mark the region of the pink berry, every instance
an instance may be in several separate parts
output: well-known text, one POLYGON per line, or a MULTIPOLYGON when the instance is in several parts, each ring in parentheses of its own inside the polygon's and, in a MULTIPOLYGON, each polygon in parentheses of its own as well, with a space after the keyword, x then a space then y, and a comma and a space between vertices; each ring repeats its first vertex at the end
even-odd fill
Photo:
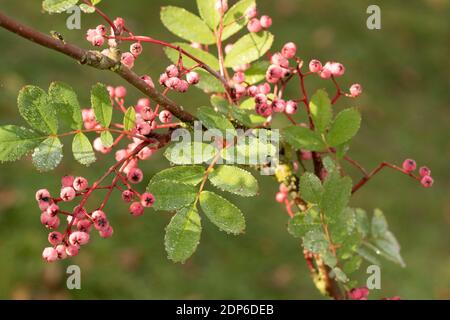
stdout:
POLYGON ((43 212, 47 210, 53 202, 51 199, 48 201, 42 201, 42 200, 38 202, 38 205, 39 209, 43 212))
POLYGON ((301 150, 301 159, 304 160, 311 160, 312 158, 312 152, 308 151, 301 150))
POLYGON ((329 66, 330 71, 333 76, 340 76, 344 75, 345 71, 345 67, 340 63, 334 62, 332 64, 331 62, 330 68, 329 66))
POLYGON ((250 20, 247 25, 248 31, 252 33, 257 33, 261 31, 263 27, 262 26, 260 20, 256 19, 258 18, 254 18, 250 20))
POLYGON ((283 68, 287 68, 289 67, 289 63, 288 59, 284 57, 281 53, 275 53, 271 58, 271 63, 275 65, 277 65, 283 68))
POLYGON ((70 245, 65 248, 65 250, 67 255, 73 257, 77 255, 78 255, 80 247, 81 246, 74 245, 70 245))
POLYGON ((283 69, 277 65, 271 65, 268 69, 266 73, 266 80, 270 83, 277 83, 283 76, 283 69))
POLYGON ((40 202, 38 201, 50 202, 51 198, 51 196, 48 190, 46 189, 41 189, 37 191, 35 197, 36 201, 40 202))
POLYGON ((246 12, 245 11, 245 15, 248 19, 252 19, 257 17, 258 13, 257 9, 254 5, 253 7, 248 8, 246 12))
POLYGON ((289 192, 290 191, 288 186, 287 186, 283 183, 282 182, 279 186, 279 192, 283 193, 288 194, 289 192))
POLYGON ((79 205, 75 207, 74 206, 73 213, 73 217, 79 220, 82 219, 83 219, 88 215, 87 210, 83 207, 79 205))
POLYGON ((169 65, 166 69, 166 73, 169 78, 178 77, 179 73, 178 67, 176 65, 172 64, 173 65, 169 65))
POLYGON ((247 94, 251 97, 255 97, 259 92, 258 87, 254 85, 247 87, 247 94))
POLYGON ((49 216, 55 216, 59 211, 59 206, 53 203, 54 204, 52 204, 48 207, 46 211, 49 216))
POLYGON ((103 25, 98 25, 96 28, 97 33, 102 36, 105 36, 107 32, 107 30, 105 26, 103 25))
POLYGON ((324 67, 319 74, 319 76, 323 79, 327 79, 331 78, 332 74, 330 70, 329 69, 325 69, 325 67, 324 67))
POLYGON ((143 49, 141 43, 137 42, 135 43, 134 43, 130 46, 130 50, 131 54, 136 57, 140 55, 142 53, 143 49))
POLYGON ((428 167, 424 166, 423 166, 419 169, 419 173, 421 177, 427 176, 431 176, 431 171, 428 167))
POLYGON ((77 227, 78 231, 89 233, 91 229, 92 225, 92 223, 87 219, 83 219, 77 222, 77 227))
POLYGON ((181 80, 179 78, 175 77, 171 77, 167 79, 164 84, 165 84, 165 86, 171 89, 176 89, 178 86, 181 80))
POLYGON ((189 88, 189 84, 188 82, 184 80, 180 80, 175 88, 178 92, 182 93, 186 92, 189 88))
POLYGON ((125 22, 123 18, 119 17, 117 17, 113 22, 114 26, 118 29, 118 31, 120 34, 123 30, 125 25, 125 22))
POLYGON ((215 8, 217 12, 221 13, 219 14, 224 14, 228 9, 228 0, 216 0, 215 8))
POLYGON ((159 120, 163 123, 170 123, 172 120, 172 113, 171 115, 170 111, 165 110, 161 112, 160 112, 159 116, 159 120))
POLYGON ((318 60, 314 59, 310 61, 309 66, 309 70, 314 73, 317 73, 321 71, 323 67, 321 62, 318 60))
POLYGON ((127 92, 126 88, 122 86, 119 86, 115 88, 115 95, 117 98, 121 98, 121 99, 125 98, 125 97, 127 93, 127 92))
POLYGON ((106 219, 106 214, 101 210, 97 210, 93 212, 91 216, 94 221, 94 222, 99 219, 106 219))
POLYGON ((291 100, 286 103, 286 107, 285 110, 286 114, 292 115, 296 113, 298 109, 298 104, 294 101, 291 100))
POLYGON ((152 207, 155 201, 155 198, 152 193, 146 192, 142 194, 140 199, 142 206, 147 207, 152 207))
POLYGON ((59 261, 67 258, 66 247, 65 245, 61 244, 56 246, 56 249, 59 261))
POLYGON ((74 181, 73 186, 76 191, 81 191, 85 190, 88 186, 88 180, 83 177, 76 177, 74 181))
POLYGON ((129 210, 132 215, 138 217, 136 216, 141 216, 144 212, 144 208, 140 202, 133 202, 130 206, 129 210))
POLYGON ((355 288, 353 289, 349 292, 348 293, 349 298, 353 300, 367 300, 367 296, 369 295, 369 291, 366 287, 363 287, 359 288, 355 288))
POLYGON ((191 42, 191 47, 198 49, 202 49, 202 45, 200 43, 196 42, 191 42))
POLYGON ((121 150, 116 151, 115 155, 115 159, 117 162, 121 161, 127 157, 128 156, 128 152, 124 149, 119 149, 121 150))
POLYGON ((74 177, 70 175, 67 175, 62 177, 61 182, 62 187, 68 187, 73 186, 74 177))
POLYGON ((297 50, 297 46, 292 42, 288 42, 290 43, 286 43, 283 47, 281 53, 286 59, 291 59, 295 57, 297 50))
POLYGON ((136 129, 139 134, 144 136, 149 134, 151 131, 151 126, 146 122, 140 122, 136 127, 136 129))
POLYGON ((407 159, 403 162, 402 167, 404 170, 404 171, 409 173, 415 170, 417 166, 415 161, 411 159, 407 159))
POLYGON ((146 160, 150 158, 153 154, 154 153, 154 149, 148 147, 144 147, 138 154, 138 158, 141 160, 146 160))
POLYGON ((160 85, 166 86, 165 82, 166 84, 166 82, 169 78, 166 73, 164 73, 160 75, 159 80, 160 85))
POLYGON ((275 198, 277 202, 282 203, 286 200, 287 196, 287 194, 282 192, 279 192, 277 193, 275 198))
POLYGON ((271 92, 271 88, 269 83, 265 83, 258 86, 258 88, 259 92, 262 94, 266 95, 270 93, 271 92))
POLYGON ((190 71, 186 76, 186 79, 189 84, 194 85, 198 84, 200 80, 200 77, 198 73, 194 71, 190 71))
POLYGON ((69 241, 71 245, 78 246, 84 245, 88 243, 90 238, 89 234, 85 232, 78 231, 74 231, 69 237, 69 241))
POLYGON ((141 169, 137 168, 133 168, 128 172, 127 177, 127 178, 131 183, 135 184, 140 183, 143 179, 143 173, 141 169))
POLYGON ((240 72, 236 72, 233 76, 233 79, 234 83, 239 84, 243 83, 245 80, 245 75, 242 71, 238 71, 240 72))
MULTIPOLYGON (((114 99, 115 97, 115 88, 112 86, 107 86, 107 89, 109 93, 111 99, 114 99)), ((84 113, 83 116, 83 120, 86 121, 84 117, 84 113)), ((83 111, 86 110, 85 108, 83 111)))
POLYGON ((126 202, 130 202, 132 201, 134 197, 134 193, 130 190, 124 190, 121 195, 122 196, 122 200, 126 202))
POLYGON ((155 88, 154 82, 153 81, 151 77, 147 75, 143 75, 140 77, 149 87, 154 88, 155 88))
POLYGON ((48 238, 49 243, 55 246, 61 243, 63 237, 61 233, 57 231, 52 231, 54 232, 49 233, 48 238))
POLYGON ((126 52, 122 54, 121 59, 122 64, 128 68, 131 69, 134 67, 135 57, 134 55, 128 52, 126 52))
POLYGON ((265 15, 260 18, 260 23, 263 28, 266 29, 270 28, 272 24, 272 18, 269 16, 265 15))
POLYGON ((154 116, 154 114, 152 108, 149 106, 147 106, 142 109, 140 114, 141 114, 143 120, 148 121, 152 120, 154 116))
POLYGON ((60 194, 62 201, 66 202, 71 201, 75 198, 76 194, 75 190, 71 187, 63 187, 60 194))
POLYGON ((272 101, 272 107, 273 111, 278 113, 282 113, 284 112, 286 107, 286 103, 285 100, 279 99, 272 101))
POLYGON ((264 117, 270 117, 268 116, 272 115, 272 107, 265 103, 263 104, 257 104, 255 109, 257 114, 258 114, 264 117))
POLYGON ((224 49, 225 53, 228 54, 230 53, 234 46, 233 44, 227 44, 224 49))
POLYGON ((257 105, 262 104, 266 104, 267 102, 267 98, 265 94, 260 94, 262 93, 255 95, 255 102, 257 105))
POLYGON ((357 97, 361 95, 362 93, 362 86, 359 84, 353 84, 350 88, 350 93, 351 97, 357 97))
POLYGON ((53 262, 57 260, 58 259, 58 255, 57 250, 51 247, 48 247, 44 249, 42 255, 43 259, 47 261, 48 262, 53 262))
POLYGON ((59 227, 60 221, 59 217, 57 216, 50 216, 46 213, 42 213, 40 217, 40 219, 41 223, 49 229, 55 229, 59 227))
POLYGON ((108 148, 104 146, 100 137, 97 137, 93 142, 93 146, 94 150, 95 150, 101 153, 106 154, 110 152, 110 148, 108 148))
POLYGON ((420 181, 423 187, 427 188, 432 187, 432 186, 434 182, 433 178, 431 176, 427 175, 426 175, 422 177, 421 181, 420 181))
POLYGON ((113 234, 113 230, 112 226, 109 225, 108 227, 103 230, 101 230, 99 231, 99 235, 103 238, 110 238, 113 234))

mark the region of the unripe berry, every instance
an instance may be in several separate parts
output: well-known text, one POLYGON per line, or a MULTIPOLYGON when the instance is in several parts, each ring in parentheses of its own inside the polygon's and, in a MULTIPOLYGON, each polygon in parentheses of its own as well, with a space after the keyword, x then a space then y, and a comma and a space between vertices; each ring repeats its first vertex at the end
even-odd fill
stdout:
POLYGON ((74 181, 73 186, 76 191, 81 191, 85 190, 88 186, 88 180, 83 177, 76 177, 74 181))
POLYGON ((62 177, 61 182, 62 187, 68 187, 73 186, 74 178, 74 177, 70 175, 67 175, 62 177))
POLYGON ((122 98, 122 99, 126 97, 127 92, 126 88, 122 86, 119 86, 115 88, 115 96, 118 98, 122 98))
POLYGON ((286 59, 290 59, 295 57, 297 50, 297 46, 292 42, 288 42, 290 43, 286 43, 283 47, 281 53, 286 59))
POLYGON ((272 18, 269 16, 265 15, 260 18, 260 23, 262 27, 266 29, 270 28, 273 22, 272 23, 272 18))
POLYGON ((131 183, 135 184, 140 183, 143 179, 143 173, 141 169, 137 168, 133 168, 131 169, 130 169, 127 175, 127 178, 131 183))
POLYGON ((61 243, 63 238, 62 234, 61 233, 57 231, 52 231, 54 232, 49 233, 48 238, 49 243, 55 246, 61 243))
POLYGON ((249 8, 248 8, 246 12, 245 11, 245 16, 249 19, 251 19, 256 18, 256 17, 258 14, 257 8, 254 6, 249 8))
POLYGON ((248 31, 252 33, 257 33, 261 31, 262 30, 262 26, 260 20, 254 18, 250 20, 247 25, 248 31))
POLYGON ((137 42, 135 43, 133 43, 130 47, 130 52, 133 56, 137 57, 138 56, 142 53, 143 49, 141 43, 137 42))
POLYGON ((353 84, 350 88, 350 93, 351 97, 357 97, 361 95, 362 93, 362 86, 359 84, 353 84))
POLYGON ((271 58, 271 63, 275 65, 277 65, 283 68, 287 68, 289 67, 289 63, 288 59, 287 59, 280 53, 275 53, 271 58))
POLYGON ((198 73, 194 71, 190 71, 186 76, 186 79, 189 84, 194 85, 198 84, 200 80, 200 77, 198 73))
POLYGON ((417 169, 416 168, 417 166, 415 161, 411 159, 407 159, 403 162, 402 166, 403 170, 408 173, 412 172, 417 169))
POLYGON ((309 66, 309 70, 314 73, 317 73, 321 71, 323 67, 321 62, 318 60, 314 59, 310 61, 309 66))
POLYGON ((123 201, 127 202, 131 202, 132 201, 134 197, 134 193, 130 190, 124 190, 121 195, 123 201))
POLYGON ((282 192, 279 192, 277 193, 275 198, 277 202, 282 203, 286 200, 287 196, 287 194, 282 192))
POLYGON ((159 115, 159 120, 163 123, 170 123, 172 120, 172 113, 171 115, 170 111, 164 110, 165 111, 161 111, 159 115))
POLYGON ((179 73, 178 67, 176 65, 172 64, 173 65, 169 65, 166 69, 166 73, 169 78, 176 77, 178 77, 179 73))
POLYGON ((152 207, 155 201, 155 198, 152 193, 146 192, 141 195, 140 201, 142 205, 142 206, 147 207, 152 207))
POLYGON ((420 181, 423 187, 427 188, 432 187, 432 186, 434 182, 433 178, 431 176, 427 175, 426 175, 422 177, 421 181, 420 181))
POLYGON ((126 52, 122 54, 121 59, 122 64, 128 68, 131 69, 134 67, 135 57, 134 55, 128 52, 126 52))
POLYGON ((113 230, 112 226, 108 226, 106 229, 102 230, 99 231, 99 235, 103 238, 110 238, 113 234, 113 230))
POLYGON ((75 198, 76 194, 75 190, 71 187, 63 187, 60 194, 62 201, 66 202, 71 201, 75 198))
POLYGON ((272 106, 272 108, 274 112, 280 113, 284 112, 286 107, 286 103, 285 100, 280 99, 276 99, 278 100, 273 101, 272 106))
POLYGON ((292 115, 296 113, 298 109, 298 104, 294 101, 291 100, 286 103, 286 108, 285 110, 286 114, 292 115))
POLYGON ((151 131, 151 126, 146 122, 140 122, 136 127, 137 132, 141 135, 145 136, 149 134, 151 131))
POLYGON ((419 173, 421 177, 427 176, 431 176, 431 171, 428 167, 424 166, 423 166, 419 169, 419 173))
POLYGON ((51 247, 48 247, 44 249, 42 255, 43 259, 47 261, 48 262, 53 262, 57 260, 58 259, 58 255, 57 250, 51 247))
POLYGON ((132 215, 138 217, 136 216, 141 216, 144 212, 144 208, 140 202, 133 202, 130 206, 129 210, 132 215))
POLYGON ((50 202, 51 198, 51 196, 48 190, 46 189, 41 189, 36 192, 35 197, 36 201, 39 201, 50 202))

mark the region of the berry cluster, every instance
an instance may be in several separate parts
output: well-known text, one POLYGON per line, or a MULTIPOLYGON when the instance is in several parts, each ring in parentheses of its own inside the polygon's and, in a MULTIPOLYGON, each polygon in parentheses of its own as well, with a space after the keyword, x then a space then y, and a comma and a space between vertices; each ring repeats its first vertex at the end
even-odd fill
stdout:
POLYGON ((245 14, 249 21, 247 25, 247 28, 249 32, 253 33, 257 33, 272 26, 272 19, 269 15, 264 15, 259 18, 258 17, 258 11, 256 7, 252 7, 247 10, 245 14))
MULTIPOLYGON (((347 294, 350 300, 368 300, 369 291, 367 287, 362 287, 358 288, 354 288, 350 290, 347 294)), ((384 298, 381 300, 401 300, 401 298, 397 296, 393 296, 395 297, 388 298, 384 298)))
MULTIPOLYGON (((431 188, 434 182, 433 178, 431 176, 431 171, 428 167, 424 166, 423 166, 419 168, 420 182, 424 188, 431 188)), ((403 162, 402 167, 405 173, 410 174, 411 174, 417 169, 417 165, 415 160, 411 159, 407 159, 403 162)))
POLYGON ((191 85, 195 85, 199 83, 200 77, 198 73, 189 69, 184 69, 180 62, 178 66, 173 64, 168 66, 165 72, 160 75, 159 82, 161 85, 171 90, 174 90, 183 93, 187 91, 191 85), (185 80, 181 77, 185 76, 185 80))

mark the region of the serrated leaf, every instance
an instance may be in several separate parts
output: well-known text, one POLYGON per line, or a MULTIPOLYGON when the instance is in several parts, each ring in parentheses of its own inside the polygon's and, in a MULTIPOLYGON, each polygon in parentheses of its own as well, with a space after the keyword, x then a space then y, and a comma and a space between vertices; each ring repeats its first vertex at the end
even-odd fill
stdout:
POLYGON ((350 274, 358 270, 360 267, 362 263, 362 259, 361 256, 357 255, 355 255, 343 264, 343 271, 348 274, 350 274))
POLYGON ((248 24, 248 18, 244 15, 248 9, 252 7, 256 7, 256 0, 241 0, 231 7, 226 13, 223 20, 224 28, 222 36, 222 40, 225 40, 240 30, 248 24))
POLYGON ((320 254, 328 250, 329 244, 325 236, 325 235, 321 229, 313 229, 315 230, 308 231, 303 238, 303 245, 305 249, 314 253, 320 254))
POLYGON ((199 164, 207 162, 213 158, 217 154, 218 150, 214 145, 200 142, 193 142, 189 143, 181 142, 171 144, 165 151, 164 155, 171 163, 179 165, 188 165, 199 164))
POLYGON ((324 156, 322 161, 325 169, 328 173, 329 174, 335 173, 337 168, 336 163, 331 157, 327 156, 325 158, 324 156))
POLYGON ((258 61, 254 63, 250 66, 250 68, 245 71, 245 82, 249 84, 249 85, 253 85, 258 83, 262 81, 266 78, 266 74, 267 70, 270 65, 269 61, 267 61, 261 60, 263 61, 258 61))
POLYGON ((324 190, 321 182, 319 178, 314 174, 309 172, 305 172, 301 177, 299 187, 301 196, 305 201, 316 204, 320 204, 324 190))
POLYGON ((45 140, 35 148, 32 157, 33 163, 38 170, 42 172, 50 171, 54 169, 58 166, 62 159, 62 148, 63 146, 60 141, 57 137, 49 137, 45 140))
POLYGON ((339 268, 338 267, 334 267, 331 272, 332 276, 338 281, 344 283, 346 283, 350 280, 349 279, 345 273, 339 268))
POLYGON ((323 185, 324 189, 322 200, 320 203, 320 207, 328 219, 333 220, 337 218, 347 206, 350 199, 352 187, 352 181, 350 177, 345 177, 341 178, 338 173, 335 173, 330 175, 323 185))
POLYGON ((355 211, 356 226, 356 230, 361 234, 362 238, 366 238, 369 234, 370 230, 370 224, 367 213, 362 209, 358 208, 355 211))
POLYGON ((42 4, 43 9, 46 11, 50 13, 61 13, 65 11, 78 3, 78 0, 44 0, 42 4))
MULTIPOLYGON (((176 42, 171 44, 177 47, 179 47, 188 53, 192 55, 197 58, 210 67, 214 70, 219 70, 219 60, 212 54, 200 49, 192 47, 189 43, 176 42)), ((179 60, 179 51, 171 48, 166 47, 164 50, 167 56, 172 62, 176 64, 179 60)), ((198 65, 198 63, 188 57, 183 55, 183 66, 186 68, 192 68, 198 65)))
POLYGON ((232 123, 222 114, 218 113, 209 107, 200 107, 197 111, 197 116, 202 123, 207 129, 212 130, 217 130, 221 132, 224 138, 231 136, 236 136, 236 131, 232 123))
POLYGON ((78 100, 77 95, 71 86, 61 82, 53 82, 50 86, 48 92, 49 98, 53 107, 56 111, 58 118, 60 119, 73 130, 78 130, 82 129, 83 123, 82 115, 80 107, 78 100))
POLYGON ((376 238, 379 237, 383 237, 388 230, 388 224, 386 219, 382 211, 378 209, 375 209, 371 224, 371 232, 372 236, 376 238))
POLYGON ((215 36, 206 23, 199 17, 185 9, 173 6, 161 7, 161 21, 168 30, 179 37, 189 41, 204 44, 215 44, 215 36))
POLYGON ((315 208, 311 208, 304 212, 299 213, 289 220, 288 227, 288 231, 293 237, 300 238, 305 237, 306 233, 312 230, 319 229, 319 230, 323 227, 319 222, 315 221, 318 213, 315 208))
POLYGON ((197 5, 201 18, 207 23, 209 27, 213 30, 217 27, 220 21, 220 15, 218 11, 217 9, 216 11, 216 5, 217 1, 215 0, 197 0, 197 5))
POLYGON ((149 184, 153 184, 157 182, 162 180, 166 180, 173 181, 195 186, 201 182, 204 177, 205 172, 205 168, 201 166, 178 166, 170 168, 161 171, 154 175, 149 184))
POLYGON ((358 131, 360 127, 361 121, 361 116, 358 110, 354 108, 350 108, 342 111, 337 115, 326 137, 327 142, 330 146, 334 147, 344 143, 348 141, 355 136, 358 131))
POLYGON ((373 255, 370 251, 365 248, 361 246, 356 251, 359 255, 367 261, 373 264, 377 265, 381 265, 381 264, 377 257, 373 255))
POLYGON ((319 132, 324 133, 327 129, 329 125, 333 115, 331 101, 328 96, 327 92, 324 90, 318 90, 312 97, 309 105, 312 118, 315 126, 319 131, 319 132))
POLYGON ((217 95, 212 95, 210 99, 211 104, 216 112, 220 112, 224 114, 228 114, 229 110, 230 112, 231 107, 229 103, 224 97, 217 95))
POLYGON ((219 227, 219 229, 228 233, 237 234, 243 233, 245 229, 245 221, 244 217, 242 213, 237 207, 227 200, 216 194, 212 192, 207 191, 203 191, 200 195, 200 205, 203 211, 212 223, 219 227))
POLYGON ((195 206, 182 209, 175 214, 172 218, 166 229, 165 240, 165 249, 168 254, 168 258, 175 262, 183 262, 190 258, 195 251, 199 243, 202 229, 201 224, 201 219, 195 206))
POLYGON ((151 184, 147 187, 147 191, 151 192, 155 198, 155 202, 153 206, 154 210, 159 210, 168 211, 177 210, 187 206, 193 203, 197 195, 197 191, 195 187, 187 184, 174 181, 166 180, 162 180, 151 184))
POLYGON ((95 12, 95 8, 84 3, 83 3, 79 5, 80 9, 85 13, 90 14, 95 12))
POLYGON ((91 103, 97 120, 103 128, 108 128, 111 122, 112 118, 112 105, 110 97, 105 85, 101 84, 102 83, 98 83, 92 87, 91 92, 91 103))
POLYGON ((112 135, 109 131, 104 131, 102 132, 101 132, 100 136, 102 144, 105 148, 109 148, 113 145, 114 141, 114 139, 112 135))
POLYGON ((222 83, 215 77, 204 70, 202 69, 197 69, 196 71, 199 75, 201 80, 200 81, 195 87, 202 90, 207 93, 225 93, 225 90, 222 83))
POLYGON ((264 31, 257 33, 250 33, 244 36, 236 42, 233 46, 232 50, 226 55, 225 62, 225 66, 230 68, 252 62, 257 60, 265 54, 271 47, 273 43, 274 37, 270 32, 264 31))
POLYGON ((39 87, 33 86, 26 86, 20 90, 18 97, 18 105, 19 111, 22 116, 28 123, 31 127, 43 133, 52 134, 57 134, 58 125, 55 111, 49 101, 47 93, 39 87))
POLYGON ((292 126, 284 129, 283 135, 286 141, 292 145, 295 149, 299 149, 313 151, 321 151, 327 148, 326 147, 320 136, 316 133, 307 128, 300 126, 292 126))
POLYGON ((72 144, 72 150, 75 160, 84 165, 88 166, 96 161, 96 157, 93 150, 92 146, 89 140, 84 133, 77 133, 74 137, 72 144))
POLYGON ((235 166, 222 165, 214 168, 214 169, 208 176, 209 181, 216 187, 222 190, 238 195, 245 197, 249 197, 257 195, 259 189, 257 180, 253 176, 251 173, 240 168, 235 166))
POLYGON ((30 129, 18 126, 12 125, 7 125, 5 126, 0 126, 0 162, 7 161, 14 161, 18 160, 37 146, 47 137, 30 129))
POLYGON ((127 111, 124 116, 123 122, 124 128, 126 131, 130 131, 135 127, 136 113, 135 108, 131 106, 131 107, 128 108, 127 111))
POLYGON ((254 110, 242 109, 234 107, 232 110, 232 116, 240 123, 250 128, 258 126, 266 122, 267 118, 261 116, 257 114, 256 114, 254 110))

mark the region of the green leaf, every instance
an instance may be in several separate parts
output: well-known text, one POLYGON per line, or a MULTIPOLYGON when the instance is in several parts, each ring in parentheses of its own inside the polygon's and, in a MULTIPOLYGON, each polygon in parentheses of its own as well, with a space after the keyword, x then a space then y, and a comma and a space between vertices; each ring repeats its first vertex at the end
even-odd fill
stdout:
POLYGON ((314 253, 320 254, 325 252, 328 251, 329 244, 322 230, 318 228, 307 232, 303 238, 303 245, 305 249, 314 253))
POLYGON ((300 180, 300 186, 299 184, 300 193, 303 199, 310 203, 319 204, 322 198, 324 190, 321 182, 319 178, 314 174, 309 172, 305 172, 302 176, 300 180))
POLYGON ((126 113, 125 113, 123 121, 124 129, 127 131, 131 131, 135 126, 136 115, 135 108, 131 106, 131 107, 128 108, 126 113))
POLYGON ((202 90, 206 93, 225 93, 225 90, 222 83, 215 77, 204 70, 202 69, 197 69, 196 71, 199 75, 201 80, 200 81, 195 87, 202 90))
POLYGON ((361 256, 357 255, 355 255, 343 264, 343 271, 348 274, 350 274, 358 270, 360 267, 362 263, 362 259, 361 256))
POLYGON ((105 148, 109 148, 113 145, 114 141, 114 139, 112 135, 109 131, 103 131, 100 136, 102 144, 105 148))
MULTIPOLYGON (((180 42, 176 42, 171 44, 177 47, 179 47, 188 53, 192 55, 197 58, 210 67, 214 70, 219 70, 219 60, 212 54, 200 49, 192 47, 191 44, 187 43, 180 42)), ((179 51, 171 48, 164 48, 165 53, 169 59, 176 64, 179 60, 179 51)), ((188 57, 183 55, 183 66, 186 68, 192 68, 198 65, 198 63, 188 57)))
POLYGON ((197 0, 197 5, 201 18, 207 23, 209 27, 213 30, 217 27, 220 21, 220 15, 218 11, 215 7, 217 2, 216 0, 197 0))
POLYGON ((266 31, 256 33, 250 33, 244 36, 240 39, 234 44, 232 49, 227 55, 225 59, 225 67, 233 67, 241 65, 252 62, 257 60, 261 57, 271 48, 274 38, 272 34, 266 31))
POLYGON ((32 157, 33 163, 38 170, 42 172, 50 171, 54 169, 58 166, 62 159, 62 148, 63 146, 60 141, 57 137, 49 137, 40 144, 40 145, 35 148, 32 157))
POLYGON ((112 105, 110 97, 105 85, 101 84, 102 83, 98 83, 92 87, 91 94, 91 103, 97 120, 103 128, 108 128, 111 122, 113 110, 112 109, 112 105))
POLYGON ((41 143, 45 138, 40 134, 30 129, 18 126, 12 125, 7 125, 5 126, 0 126, 0 162, 7 161, 15 161, 19 159, 29 152, 41 143))
POLYGON ((348 282, 349 280, 349 279, 345 273, 339 268, 338 267, 334 267, 331 271, 331 275, 338 281, 344 283, 348 282))
POLYGON ((240 104, 239 108, 235 107, 232 108, 232 116, 239 122, 248 127, 254 127, 263 124, 268 120, 266 118, 259 115, 255 113, 255 102, 253 98, 250 98, 245 100, 240 104))
POLYGON ((212 95, 210 100, 211 104, 216 112, 220 112, 224 114, 228 114, 229 110, 230 112, 231 107, 229 103, 226 99, 219 95, 212 95))
POLYGON ((52 104, 56 111, 57 117, 60 119, 73 130, 78 130, 82 129, 83 123, 82 115, 80 107, 78 100, 77 95, 73 89, 68 85, 64 83, 60 82, 53 82, 50 86, 48 92, 49 98, 52 104))
POLYGON ((337 166, 336 168, 336 163, 330 156, 326 156, 324 157, 323 158, 323 163, 324 169, 329 173, 327 174, 331 174, 335 172, 336 172, 337 166))
POLYGON ((231 7, 226 13, 223 20, 224 28, 222 36, 222 40, 225 40, 240 30, 248 24, 248 18, 244 15, 248 9, 252 7, 256 7, 256 0, 241 0, 231 7))
POLYGON ((215 44, 215 36, 206 23, 194 14, 182 8, 171 6, 161 7, 161 21, 168 30, 179 37, 189 41, 204 44, 215 44))
POLYGON ((203 191, 200 195, 200 205, 203 211, 210 221, 217 226, 222 230, 228 233, 237 234, 243 233, 245 229, 245 220, 243 215, 241 211, 234 205, 227 200, 216 194, 208 191, 203 191))
POLYGON ((197 111, 197 115, 199 119, 206 128, 211 130, 215 129, 220 131, 224 138, 231 136, 236 136, 236 131, 232 123, 222 114, 218 113, 209 107, 200 107, 197 111))
POLYGON ((199 243, 202 229, 201 224, 201 219, 195 206, 182 209, 175 214, 172 218, 166 229, 165 240, 165 249, 168 254, 168 258, 175 262, 184 262, 189 258, 190 258, 195 251, 199 243))
POLYGON ((371 224, 371 232, 372 236, 376 238, 379 237, 383 237, 389 230, 387 221, 382 211, 378 209, 375 209, 371 224))
POLYGON ((315 126, 319 131, 319 132, 324 133, 327 129, 329 125, 333 115, 331 102, 326 91, 322 90, 318 90, 312 97, 309 105, 312 118, 315 126))
POLYGON ((83 3, 79 5, 80 9, 85 13, 90 14, 95 12, 95 8, 84 3, 83 3))
POLYGON ((46 92, 40 88, 35 86, 26 86, 20 90, 18 98, 18 105, 19 111, 22 116, 28 123, 33 128, 43 133, 52 134, 56 134, 58 126, 55 110, 49 102, 48 96, 46 92))
POLYGON ((266 73, 268 68, 270 64, 269 61, 263 61, 265 60, 261 61, 258 61, 254 63, 250 66, 250 68, 245 71, 245 80, 249 85, 253 85, 258 83, 262 81, 266 78, 266 73))
POLYGON ((317 229, 321 229, 322 227, 320 223, 315 221, 318 215, 316 208, 310 208, 305 212, 297 213, 293 218, 289 220, 288 227, 288 232, 293 236, 297 238, 301 238, 305 236, 307 232, 317 229))
POLYGON ((77 133, 74 137, 72 144, 72 151, 75 159, 80 163, 84 165, 88 166, 96 161, 96 157, 93 150, 92 146, 89 140, 84 133, 77 133))
POLYGON ((78 3, 78 0, 44 0, 42 4, 43 9, 46 11, 50 13, 61 13, 65 11, 78 3))
POLYGON ((205 168, 201 166, 178 166, 169 168, 159 172, 153 176, 149 184, 153 184, 157 182, 162 180, 166 180, 173 181, 195 186, 201 182, 204 177, 205 172, 205 168))
POLYGON ((344 143, 348 141, 355 136, 358 131, 360 127, 361 121, 361 116, 358 110, 352 108, 341 111, 336 117, 326 137, 328 144, 333 147, 337 146, 344 143))
POLYGON ((356 226, 356 230, 357 230, 360 235, 361 233, 362 238, 366 238, 369 234, 370 230, 370 223, 367 214, 363 209, 357 208, 355 211, 356 226))
POLYGON ((188 165, 199 164, 207 162, 213 158, 217 154, 218 150, 213 144, 208 144, 200 142, 191 142, 189 143, 181 142, 171 144, 165 151, 164 155, 171 163, 179 165, 188 165))
POLYGON ((352 187, 352 181, 350 177, 345 177, 341 178, 338 173, 336 173, 329 175, 329 178, 325 181, 324 186, 324 191, 322 199, 320 206, 325 215, 332 220, 336 219, 342 212, 346 207, 350 199, 352 187))
POLYGON ((259 189, 257 180, 253 176, 252 174, 238 167, 234 166, 223 165, 215 167, 213 171, 208 175, 208 178, 213 185, 221 190, 236 194, 245 197, 249 197, 257 195, 259 189))
POLYGON ((286 141, 292 145, 295 149, 299 149, 313 151, 320 151, 326 149, 326 147, 320 136, 316 133, 307 128, 300 126, 292 126, 285 129, 283 135, 286 141))
POLYGON ((196 197, 197 191, 195 186, 190 185, 174 181, 165 180, 161 180, 156 183, 149 184, 147 191, 151 192, 155 197, 155 202, 153 206, 154 210, 161 210, 168 211, 177 210, 181 208, 185 207, 193 203, 196 197))

